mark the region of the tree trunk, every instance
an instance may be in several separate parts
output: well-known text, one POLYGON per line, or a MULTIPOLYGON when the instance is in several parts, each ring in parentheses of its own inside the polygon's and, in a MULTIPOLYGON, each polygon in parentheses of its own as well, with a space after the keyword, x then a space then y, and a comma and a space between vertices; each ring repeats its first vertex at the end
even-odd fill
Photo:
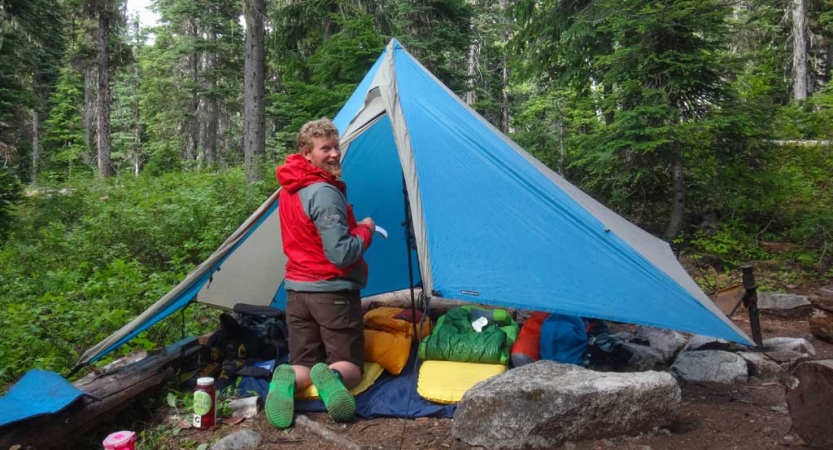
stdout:
POLYGON ((141 121, 139 105, 139 90, 140 76, 139 65, 135 63, 134 70, 136 83, 134 86, 134 91, 132 109, 134 125, 133 128, 134 139, 132 151, 132 158, 134 174, 135 176, 139 176, 141 169, 141 150, 142 146, 141 137, 141 121))
POLYGON ((216 164, 217 160, 217 143, 218 115, 217 100, 212 95, 204 99, 202 114, 203 118, 202 131, 200 137, 200 148, 204 155, 203 160, 210 165, 216 164))
MULTIPOLYGON (((615 118, 615 111, 611 110, 604 113, 605 126, 610 126, 614 124, 615 118)), ((603 95, 605 99, 609 98, 612 94, 612 89, 608 83, 603 86, 603 95)), ((602 102, 603 105, 606 102, 602 102)))
POLYGON ((109 5, 106 1, 99 12, 98 61, 98 88, 97 143, 99 174, 101 178, 111 177, 115 174, 111 161, 110 109, 110 103, 111 95, 110 90, 109 51, 108 47, 110 27, 110 10, 109 5))
POLYGON ((84 83, 84 107, 83 114, 84 140, 85 148, 82 155, 82 160, 85 165, 89 166, 92 162, 91 150, 94 146, 96 122, 95 120, 97 113, 97 81, 95 65, 89 65, 85 68, 84 83))
POLYGON ((480 51, 480 47, 479 42, 472 41, 469 46, 468 66, 467 75, 467 91, 464 96, 464 99, 467 105, 472 106, 476 101, 475 84, 475 73, 479 72, 478 63, 480 51))
POLYGON ((563 177, 565 176, 565 172, 566 154, 564 144, 565 126, 565 122, 560 119, 557 125, 558 129, 559 149, 559 174, 563 177))
POLYGON ((806 7, 805 0, 793 0, 792 6, 793 50, 793 99, 800 101, 805 100, 807 96, 807 54, 806 21, 806 7))
POLYGON ((682 149, 678 143, 674 143, 672 153, 672 182, 673 200, 670 220, 664 236, 669 240, 678 234, 682 227, 684 217, 685 205, 685 182, 683 172, 683 166, 682 149))
POLYGON ((828 40, 827 45, 825 51, 825 66, 824 76, 822 82, 823 86, 827 84, 833 79, 833 40, 828 40))
POLYGON ((261 165, 264 161, 265 153, 264 78, 265 61, 264 44, 264 24, 265 0, 243 0, 246 34, 244 102, 244 128, 243 132, 245 168, 247 182, 253 182, 262 179, 261 165))
MULTIPOLYGON (((510 105, 508 85, 509 87, 509 77, 508 46, 504 45, 502 51, 502 97, 501 114, 500 129, 504 134, 509 132, 510 105)), ((501 12, 503 31, 503 37, 504 43, 509 41, 510 33, 507 15, 508 11, 508 0, 500 0, 499 4, 501 12)))
MULTIPOLYGON (((231 127, 229 114, 224 112, 218 116, 218 128, 217 132, 218 140, 218 147, 222 150, 227 150, 230 146, 225 136, 227 135, 227 130, 231 127)), ((227 169, 228 165, 225 159, 223 151, 217 153, 217 164, 220 169, 227 169)))
POLYGON ((216 41, 216 36, 214 30, 208 30, 208 50, 204 57, 204 62, 203 73, 208 75, 204 77, 203 88, 204 92, 202 102, 200 134, 199 148, 203 154, 202 160, 210 165, 216 164, 216 159, 218 116, 217 99, 214 91, 216 88, 216 75, 214 75, 216 60, 216 56, 214 53, 214 45, 216 41))
MULTIPOLYGON (((194 161, 197 159, 199 140, 199 111, 200 99, 197 91, 199 59, 197 51, 195 50, 187 56, 188 68, 188 77, 191 83, 191 103, 190 107, 191 113, 187 122, 186 128, 185 145, 183 157, 184 161, 194 161)), ((187 23, 187 33, 192 39, 197 40, 198 36, 196 25, 191 19, 187 23)))
POLYGON ((31 176, 31 180, 34 184, 37 180, 39 157, 39 152, 40 148, 39 143, 39 127, 40 125, 39 114, 37 110, 32 110, 32 157, 31 176))

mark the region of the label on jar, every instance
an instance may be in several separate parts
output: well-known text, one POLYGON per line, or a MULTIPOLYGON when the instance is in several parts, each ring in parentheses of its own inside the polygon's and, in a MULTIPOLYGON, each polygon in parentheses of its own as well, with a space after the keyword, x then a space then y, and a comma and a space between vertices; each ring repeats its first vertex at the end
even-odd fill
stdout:
POLYGON ((213 396, 208 392, 198 390, 194 392, 194 402, 193 407, 194 411, 193 424, 194 428, 208 428, 213 426, 213 421, 210 415, 213 410, 213 396))
POLYGON ((211 396, 208 392, 200 391, 194 392, 194 405, 193 405, 195 414, 202 416, 208 414, 211 409, 213 400, 211 396))

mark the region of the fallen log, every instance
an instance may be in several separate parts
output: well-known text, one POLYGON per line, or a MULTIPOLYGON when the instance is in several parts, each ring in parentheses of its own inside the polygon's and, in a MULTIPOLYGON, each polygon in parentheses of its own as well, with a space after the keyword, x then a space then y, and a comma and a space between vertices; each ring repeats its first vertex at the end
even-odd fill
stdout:
MULTIPOLYGON (((389 293, 366 297, 362 299, 362 307, 365 312, 370 309, 381 306, 407 309, 411 309, 411 299, 409 290, 402 290, 389 293)), ((435 319, 444 314, 453 308, 461 306, 472 306, 484 309, 494 309, 495 305, 488 305, 475 303, 468 301, 448 299, 438 297, 434 297, 430 299, 429 305, 431 318, 435 319)), ((418 310, 422 310, 419 300, 419 295, 422 290, 417 289, 415 293, 416 306, 418 310)), ((512 313, 516 310, 509 308, 502 308, 512 313)))
POLYGON ((80 399, 59 413, 35 417, 14 423, 0 428, 0 449, 7 449, 19 444, 21 449, 35 449, 39 450, 68 448, 77 439, 128 406, 135 400, 147 392, 176 378, 176 367, 192 359, 201 350, 196 338, 192 337, 178 342, 162 350, 136 362, 93 376, 87 376, 73 383, 77 387, 89 395, 80 399))

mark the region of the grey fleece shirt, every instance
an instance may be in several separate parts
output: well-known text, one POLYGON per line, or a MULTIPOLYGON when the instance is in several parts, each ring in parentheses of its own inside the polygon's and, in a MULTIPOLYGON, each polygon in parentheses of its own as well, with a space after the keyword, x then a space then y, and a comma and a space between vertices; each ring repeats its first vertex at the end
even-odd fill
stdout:
MULTIPOLYGON (((366 247, 361 237, 350 235, 347 219, 347 197, 334 186, 327 183, 314 183, 299 190, 298 194, 305 214, 314 222, 322 241, 324 253, 329 262, 340 268, 347 267, 360 259, 366 247)), ((357 266, 344 277, 321 281, 307 282, 285 280, 285 289, 290 290, 312 292, 329 292, 345 290, 358 290, 365 287, 367 281, 365 273, 361 266, 357 266)))

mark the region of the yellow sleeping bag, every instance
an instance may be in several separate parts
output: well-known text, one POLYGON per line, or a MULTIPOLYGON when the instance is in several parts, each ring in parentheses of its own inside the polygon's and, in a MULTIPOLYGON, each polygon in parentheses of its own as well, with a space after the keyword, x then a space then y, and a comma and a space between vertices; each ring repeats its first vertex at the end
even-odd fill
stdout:
POLYGON ((406 365, 409 355, 411 344, 411 338, 397 334, 367 329, 364 330, 365 346, 365 360, 375 362, 392 374, 399 375, 406 365))
MULTIPOLYGON (((409 357, 414 327, 410 321, 395 318, 403 313, 403 308, 381 307, 369 311, 364 315, 365 357, 366 361, 377 363, 389 372, 395 375, 399 375, 405 367, 409 357)), ((417 324, 417 331, 421 338, 430 334, 431 330, 430 320, 426 320, 423 325, 417 324)))
MULTIPOLYGON (((384 369, 379 364, 371 362, 365 362, 363 376, 359 384, 354 388, 350 390, 351 394, 355 396, 367 390, 379 377, 384 369)), ((319 399, 317 388, 313 385, 311 385, 303 391, 295 393, 295 399, 319 399)))
POLYGON ((419 372, 417 384, 417 392, 425 399, 436 403, 447 404, 457 403, 462 400, 464 394, 472 387, 479 382, 508 371, 507 366, 500 364, 487 364, 429 360, 422 363, 419 372))

